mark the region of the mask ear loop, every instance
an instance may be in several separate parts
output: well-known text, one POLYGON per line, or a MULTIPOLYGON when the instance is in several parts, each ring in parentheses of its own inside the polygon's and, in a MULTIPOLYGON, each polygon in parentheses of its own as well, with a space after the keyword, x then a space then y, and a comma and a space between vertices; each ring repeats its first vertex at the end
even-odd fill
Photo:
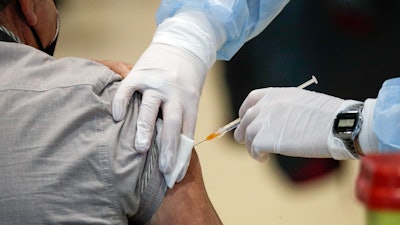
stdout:
POLYGON ((39 50, 43 51, 44 49, 41 41, 36 31, 33 27, 29 26, 34 37, 38 46, 39 50))
POLYGON ((57 21, 56 28, 55 37, 54 35, 53 39, 49 44, 49 46, 55 42, 58 37, 60 30, 60 18, 61 17, 57 16, 57 21))
MULTIPOLYGON (((53 55, 54 49, 53 47, 53 51, 51 53, 47 52, 45 48, 44 48, 39 36, 36 31, 33 27, 29 26, 34 37, 38 46, 39 50, 43 51, 49 54, 49 55, 53 55)), ((57 18, 56 31, 52 41, 50 42, 48 46, 51 46, 57 39, 59 34, 60 28, 60 19, 58 15, 57 18)))

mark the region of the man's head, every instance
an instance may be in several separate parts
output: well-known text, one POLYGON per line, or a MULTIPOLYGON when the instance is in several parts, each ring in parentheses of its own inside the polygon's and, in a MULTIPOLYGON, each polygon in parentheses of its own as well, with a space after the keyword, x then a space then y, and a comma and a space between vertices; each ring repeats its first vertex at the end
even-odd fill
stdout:
POLYGON ((53 0, 0 0, 0 25, 5 27, 20 39, 22 43, 26 44, 39 49, 51 55, 58 35, 58 12, 53 0))

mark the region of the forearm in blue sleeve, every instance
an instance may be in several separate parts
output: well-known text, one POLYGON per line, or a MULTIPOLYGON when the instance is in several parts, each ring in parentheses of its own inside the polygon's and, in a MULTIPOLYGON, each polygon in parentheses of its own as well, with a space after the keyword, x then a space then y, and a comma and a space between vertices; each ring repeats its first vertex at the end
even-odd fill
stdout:
POLYGON ((379 140, 379 151, 382 152, 400 151, 400 77, 391 79, 384 82, 377 98, 374 115, 374 122, 373 129, 375 133, 379 140))
POLYGON ((228 60, 242 47, 245 42, 258 35, 261 31, 265 29, 270 22, 274 19, 289 1, 290 0, 191 0, 163 0, 157 12, 157 24, 161 23, 167 18, 172 17, 177 13, 181 11, 192 10, 202 11, 208 14, 212 15, 213 19, 218 20, 226 28, 227 40, 217 52, 217 59, 224 60, 228 60))

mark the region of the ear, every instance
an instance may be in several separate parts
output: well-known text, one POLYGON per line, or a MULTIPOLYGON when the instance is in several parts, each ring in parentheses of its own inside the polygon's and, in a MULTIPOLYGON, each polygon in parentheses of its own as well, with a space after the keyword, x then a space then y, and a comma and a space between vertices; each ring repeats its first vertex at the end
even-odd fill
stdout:
POLYGON ((35 4, 34 0, 18 0, 20 3, 21 10, 29 26, 35 26, 38 20, 35 10, 35 4))

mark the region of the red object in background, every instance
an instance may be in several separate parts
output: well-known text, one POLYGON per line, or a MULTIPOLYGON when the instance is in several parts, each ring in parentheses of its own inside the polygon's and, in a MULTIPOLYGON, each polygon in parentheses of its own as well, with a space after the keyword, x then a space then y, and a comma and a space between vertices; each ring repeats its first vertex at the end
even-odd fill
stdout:
POLYGON ((352 35, 359 36, 361 36, 369 34, 376 30, 377 25, 375 19, 375 18, 368 14, 363 12, 350 12, 343 10, 337 10, 332 13, 333 20, 337 27, 343 31, 352 35))
POLYGON ((372 33, 377 29, 379 20, 378 19, 380 11, 381 3, 375 0, 360 0, 362 1, 348 0, 344 1, 338 0, 332 0, 334 1, 329 1, 327 9, 333 23, 338 29, 347 34, 355 36, 363 36, 368 35, 372 33))
POLYGON ((278 165, 285 175, 293 182, 299 184, 310 182, 331 174, 332 172, 337 171, 340 167, 341 163, 340 161, 328 158, 306 158, 290 157, 282 155, 276 155, 276 161, 278 165))
POLYGON ((363 157, 361 160, 361 169, 356 182, 356 194, 359 200, 364 203, 364 205, 370 209, 400 210, 400 153, 387 153, 389 154, 372 155, 363 157))

